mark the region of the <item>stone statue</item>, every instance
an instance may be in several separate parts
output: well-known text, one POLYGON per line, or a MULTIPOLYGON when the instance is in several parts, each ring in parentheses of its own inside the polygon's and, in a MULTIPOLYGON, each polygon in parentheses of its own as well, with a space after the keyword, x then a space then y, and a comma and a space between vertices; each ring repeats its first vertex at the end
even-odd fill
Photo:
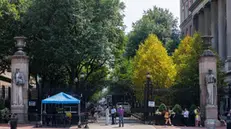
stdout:
POLYGON ((19 71, 21 70, 20 69, 16 69, 16 73, 14 75, 15 83, 17 87, 15 87, 15 95, 16 93, 14 100, 14 104, 17 105, 23 105, 23 95, 22 91, 23 87, 25 84, 25 78, 23 73, 19 71))
POLYGON ((207 104, 210 105, 214 105, 215 104, 214 99, 214 91, 216 84, 215 86, 216 80, 216 79, 211 69, 210 70, 209 68, 208 73, 205 78, 205 83, 206 81, 205 85, 206 83, 207 93, 207 104))

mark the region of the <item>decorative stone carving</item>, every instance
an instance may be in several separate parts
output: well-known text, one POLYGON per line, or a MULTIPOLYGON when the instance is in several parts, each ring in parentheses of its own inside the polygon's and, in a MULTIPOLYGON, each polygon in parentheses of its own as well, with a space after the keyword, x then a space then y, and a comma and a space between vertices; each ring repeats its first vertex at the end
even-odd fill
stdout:
POLYGON ((214 99, 214 91, 216 87, 215 82, 216 84, 216 79, 211 69, 209 71, 208 69, 208 74, 206 76, 205 80, 206 84, 205 82, 207 90, 207 104, 210 105, 214 105, 215 104, 214 99))
POLYGON ((16 69, 16 71, 14 75, 15 82, 13 83, 15 83, 17 87, 15 87, 15 94, 14 92, 15 96, 13 97, 16 97, 12 100, 14 100, 14 105, 23 105, 23 96, 22 96, 23 94, 22 89, 23 91, 23 87, 25 84, 25 78, 23 73, 19 71, 21 70, 20 69, 16 69))

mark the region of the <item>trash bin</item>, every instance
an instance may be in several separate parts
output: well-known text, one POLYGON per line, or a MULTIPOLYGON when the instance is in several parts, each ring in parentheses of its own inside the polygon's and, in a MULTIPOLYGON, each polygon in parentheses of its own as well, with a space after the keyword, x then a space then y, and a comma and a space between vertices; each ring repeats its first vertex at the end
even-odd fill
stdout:
POLYGON ((18 122, 17 118, 11 118, 10 123, 10 125, 11 129, 17 129, 17 122, 18 122))

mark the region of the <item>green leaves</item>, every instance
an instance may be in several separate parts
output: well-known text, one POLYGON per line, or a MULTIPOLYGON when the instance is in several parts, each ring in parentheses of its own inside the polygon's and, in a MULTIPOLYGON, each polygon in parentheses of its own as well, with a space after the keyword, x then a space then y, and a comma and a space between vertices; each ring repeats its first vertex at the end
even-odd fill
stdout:
POLYGON ((148 36, 150 34, 155 34, 160 40, 164 44, 165 44, 172 38, 173 41, 174 39, 174 42, 179 42, 179 34, 177 31, 177 21, 169 11, 155 6, 154 5, 153 9, 146 11, 141 19, 134 23, 133 28, 133 29, 128 35, 129 38, 126 50, 126 55, 130 57, 133 57, 138 49, 139 44, 145 40, 148 36))
POLYGON ((176 71, 175 66, 171 57, 169 56, 168 55, 166 50, 163 46, 160 40, 154 35, 149 35, 149 37, 140 45, 135 57, 134 58, 133 78, 133 82, 134 82, 137 95, 137 96, 140 100, 143 98, 141 93, 139 92, 143 91, 144 87, 144 83, 146 79, 146 75, 149 71, 151 75, 154 88, 166 88, 172 86, 175 80, 176 71))
POLYGON ((30 1, 26 0, 19 0, 16 2, 11 2, 10 4, 9 0, 1 0, 0 3, 0 73, 4 72, 5 70, 10 68, 10 62, 6 57, 13 54, 14 52, 14 41, 13 37, 20 35, 22 35, 21 31, 23 26, 22 27, 21 20, 21 16, 23 16, 27 10, 27 9, 31 3, 30 1))

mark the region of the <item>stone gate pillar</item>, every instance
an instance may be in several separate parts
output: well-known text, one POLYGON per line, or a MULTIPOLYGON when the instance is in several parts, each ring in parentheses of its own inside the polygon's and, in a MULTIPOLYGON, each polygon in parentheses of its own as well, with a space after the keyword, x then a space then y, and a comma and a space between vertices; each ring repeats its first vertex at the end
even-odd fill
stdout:
POLYGON ((28 119, 28 73, 29 59, 25 52, 23 52, 23 48, 24 48, 26 44, 24 40, 25 40, 25 37, 14 37, 14 38, 16 41, 16 45, 17 50, 11 58, 11 67, 12 77, 11 86, 12 84, 11 93, 11 113, 13 114, 17 114, 18 119, 18 123, 26 123, 28 119))
MULTIPOLYGON (((199 60, 199 75, 200 93, 200 105, 202 122, 204 122, 205 126, 208 126, 208 124, 214 124, 219 125, 218 118, 217 98, 217 79, 216 81, 217 75, 217 61, 216 56, 212 51, 207 48, 206 48, 201 56, 199 60), (210 83, 211 82, 208 82, 209 71, 213 73, 210 75, 214 77, 214 82, 210 83), (207 87, 211 87, 211 90, 209 91, 208 90, 210 89, 207 87), (210 92, 210 94, 208 93, 209 92, 210 92)), ((204 41, 204 44, 208 47, 210 44, 211 36, 205 36, 203 37, 204 41)))

